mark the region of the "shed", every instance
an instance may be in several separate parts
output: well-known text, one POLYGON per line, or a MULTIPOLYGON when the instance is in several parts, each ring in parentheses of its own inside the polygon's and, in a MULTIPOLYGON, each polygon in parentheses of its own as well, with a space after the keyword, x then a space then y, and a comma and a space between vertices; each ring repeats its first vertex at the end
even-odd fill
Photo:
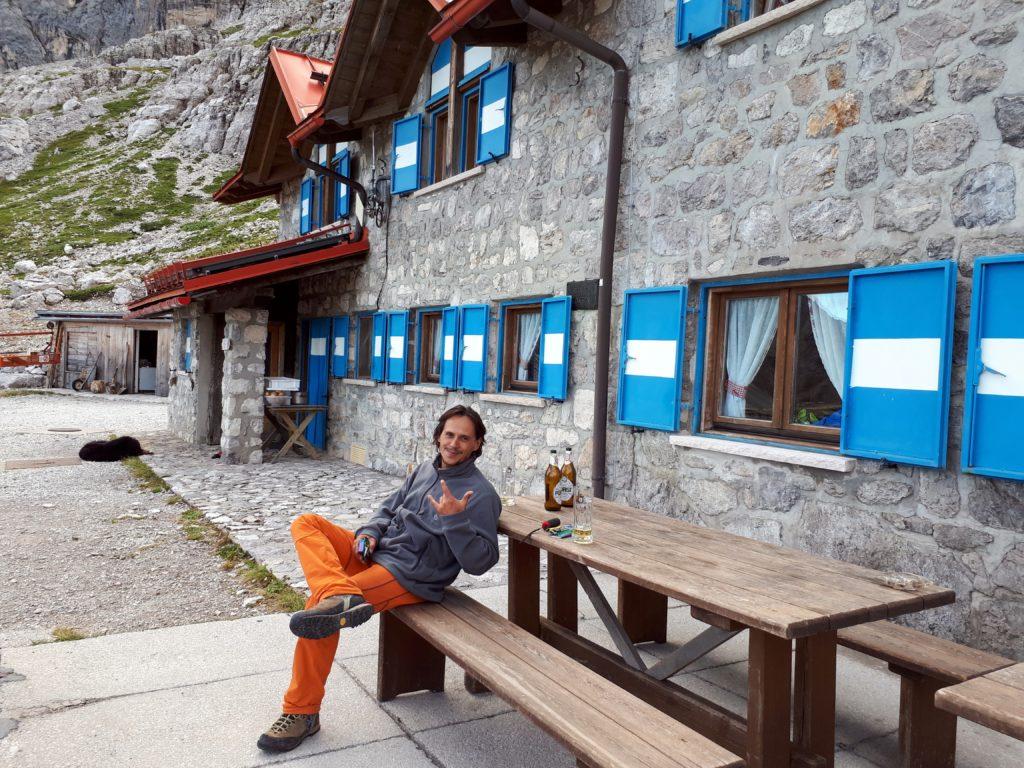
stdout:
POLYGON ((61 352, 59 363, 50 372, 48 382, 51 387, 70 388, 83 371, 96 367, 92 379, 110 382, 115 381, 131 393, 150 393, 165 397, 168 393, 169 361, 172 330, 170 316, 160 316, 137 320, 127 320, 118 312, 100 312, 41 310, 36 313, 37 318, 53 330, 56 346, 61 352))

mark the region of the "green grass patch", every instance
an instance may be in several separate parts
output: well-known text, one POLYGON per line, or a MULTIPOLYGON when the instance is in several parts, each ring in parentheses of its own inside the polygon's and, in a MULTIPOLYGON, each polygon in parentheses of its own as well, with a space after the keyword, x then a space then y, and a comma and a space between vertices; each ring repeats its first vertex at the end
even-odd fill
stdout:
POLYGON ((252 45, 257 48, 260 48, 272 40, 283 40, 292 39, 297 37, 312 30, 313 28, 305 27, 293 30, 283 29, 272 32, 253 40, 252 45))
POLYGON ((105 296, 112 294, 116 287, 113 283, 101 283, 91 287, 79 289, 70 289, 64 292, 65 298, 71 301, 81 302, 90 300, 94 298, 105 296))
POLYGON ((57 627, 51 632, 56 642, 64 642, 84 639, 89 636, 80 631, 70 627, 57 627))
POLYGON ((224 28, 220 30, 222 37, 227 37, 236 33, 242 30, 244 26, 243 24, 237 24, 224 28))
POLYGON ((165 481, 138 457, 130 457, 122 461, 135 481, 140 487, 153 493, 166 492, 170 491, 170 488, 165 481))
POLYGON ((6 389, 4 390, 0 390, 0 398, 7 398, 25 396, 57 396, 56 393, 47 391, 18 389, 6 389))
POLYGON ((238 172, 237 169, 229 169, 219 174, 212 182, 211 182, 203 187, 203 192, 208 195, 212 195, 219 189, 233 176, 238 172))

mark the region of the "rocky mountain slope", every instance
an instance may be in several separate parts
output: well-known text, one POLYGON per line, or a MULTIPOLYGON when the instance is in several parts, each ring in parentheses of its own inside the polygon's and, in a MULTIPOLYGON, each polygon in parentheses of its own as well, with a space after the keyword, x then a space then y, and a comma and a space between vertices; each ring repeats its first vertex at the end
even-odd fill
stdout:
POLYGON ((152 32, 179 26, 197 26, 210 23, 234 9, 244 6, 244 0, 0 0, 0 71, 96 54, 103 49, 152 32))
POLYGON ((273 198, 227 207, 212 202, 209 195, 238 168, 271 44, 331 58, 350 0, 307 0, 297 3, 251 1, 240 10, 232 10, 209 25, 159 31, 104 50, 96 56, 0 72, 0 332, 40 327, 33 319, 36 308, 117 309, 145 292, 140 275, 169 261, 204 256, 275 239, 279 212, 273 198))

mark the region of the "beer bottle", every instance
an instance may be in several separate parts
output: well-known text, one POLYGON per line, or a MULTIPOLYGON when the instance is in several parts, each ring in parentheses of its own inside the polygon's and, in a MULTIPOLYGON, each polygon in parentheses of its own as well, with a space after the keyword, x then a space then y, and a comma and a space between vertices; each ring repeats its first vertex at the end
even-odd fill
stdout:
POLYGON ((555 489, 561 479, 561 473, 557 464, 557 459, 556 450, 552 449, 549 458, 549 463, 544 475, 545 493, 545 499, 544 506, 546 511, 559 511, 561 507, 560 503, 555 497, 555 489))
POLYGON ((577 484, 576 481, 576 471, 572 459, 572 449, 568 446, 565 451, 565 457, 561 469, 561 480, 556 488, 556 496, 562 507, 569 508, 573 507, 577 484))

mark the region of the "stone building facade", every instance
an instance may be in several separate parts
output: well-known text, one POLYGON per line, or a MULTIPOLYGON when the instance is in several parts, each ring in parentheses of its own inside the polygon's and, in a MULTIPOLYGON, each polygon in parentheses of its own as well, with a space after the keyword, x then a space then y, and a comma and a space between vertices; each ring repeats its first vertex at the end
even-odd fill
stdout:
MULTIPOLYGON (((956 605, 909 616, 910 624, 1021 658, 1024 635, 1024 484, 959 472, 973 262, 977 257, 1024 252, 1024 78, 1017 63, 1024 60, 1024 6, 1013 0, 823 0, 775 23, 749 24, 697 45, 675 47, 676 3, 671 0, 569 2, 559 19, 623 55, 630 71, 628 119, 614 268, 612 370, 616 370, 623 293, 626 289, 688 285, 680 430, 674 433, 617 424, 614 374, 610 392, 607 497, 692 521, 884 570, 912 571, 958 591, 956 605), (695 434, 691 409, 697 399, 699 287, 707 282, 936 261, 956 262, 957 291, 946 469, 932 469, 861 458, 834 462, 835 452, 776 452, 763 441, 739 441, 695 434)), ((589 482, 597 312, 573 311, 568 396, 564 402, 497 391, 498 307, 505 300, 565 294, 567 282, 597 278, 609 116, 610 74, 606 67, 531 30, 526 46, 492 49, 492 66, 514 63, 510 155, 444 183, 393 199, 387 225, 370 228, 371 256, 362 268, 300 283, 300 317, 357 316, 359 312, 479 303, 491 306, 487 387, 483 394, 346 377, 331 378, 327 445, 332 453, 395 474, 432 455, 431 435, 437 413, 457 402, 478 408, 490 429, 481 467, 496 482, 504 466, 515 466, 519 491, 539 492, 547 449, 573 446, 584 483, 589 482)), ((369 182, 372 155, 390 152, 391 124, 383 121, 350 146, 361 181, 369 182)), ((281 237, 293 237, 299 226, 297 181, 281 193, 281 237)), ((409 114, 422 110, 431 90, 428 70, 409 114)), ((186 433, 189 419, 174 407, 171 419, 186 433)))

